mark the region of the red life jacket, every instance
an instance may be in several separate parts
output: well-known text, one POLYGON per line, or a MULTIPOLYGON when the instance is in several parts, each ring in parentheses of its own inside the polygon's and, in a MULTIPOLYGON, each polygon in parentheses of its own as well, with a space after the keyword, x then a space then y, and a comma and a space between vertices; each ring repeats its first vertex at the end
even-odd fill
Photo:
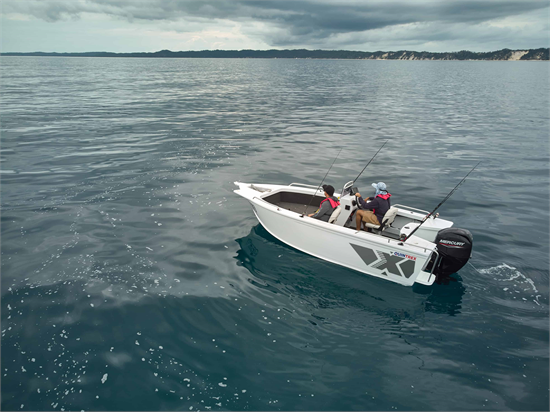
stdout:
POLYGON ((335 201, 331 198, 325 198, 320 204, 320 206, 326 201, 328 200, 330 204, 333 209, 339 206, 340 204, 340 202, 339 201, 335 201))
MULTIPOLYGON (((391 195, 388 191, 388 193, 384 195, 380 194, 374 197, 380 197, 385 200, 390 199, 388 198, 392 196, 391 195)), ((372 209, 372 213, 375 214, 375 209, 372 209)))

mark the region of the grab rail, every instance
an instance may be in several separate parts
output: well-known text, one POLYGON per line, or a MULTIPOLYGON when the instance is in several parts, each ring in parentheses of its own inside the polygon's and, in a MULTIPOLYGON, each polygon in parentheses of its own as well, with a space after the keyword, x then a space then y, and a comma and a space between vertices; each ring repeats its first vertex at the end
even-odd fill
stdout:
MULTIPOLYGON (((292 186, 294 185, 307 187, 312 188, 316 188, 317 190, 318 186, 311 185, 299 183, 292 183, 287 186, 292 186)), ((319 190, 321 190, 320 188, 319 190)))
POLYGON ((429 212, 425 210, 420 209, 407 206, 405 205, 397 204, 393 206, 395 207, 402 208, 418 211, 428 214, 429 214, 429 212))
POLYGON ((434 251, 437 255, 437 256, 432 267, 429 278, 428 277, 428 282, 430 281, 431 277, 432 276, 435 269, 438 265, 440 261, 441 257, 437 250, 434 250, 434 251))

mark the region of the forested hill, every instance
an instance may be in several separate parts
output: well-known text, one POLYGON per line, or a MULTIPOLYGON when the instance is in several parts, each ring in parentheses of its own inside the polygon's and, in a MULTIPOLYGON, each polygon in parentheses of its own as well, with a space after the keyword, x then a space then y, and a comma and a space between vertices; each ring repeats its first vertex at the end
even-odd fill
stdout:
POLYGON ((286 50, 215 50, 193 51, 177 51, 163 50, 156 52, 149 53, 143 52, 129 53, 94 52, 72 53, 39 52, 25 53, 2 53, 1 56, 48 56, 71 57, 131 57, 154 58, 266 58, 307 59, 360 59, 383 60, 549 60, 549 48, 538 48, 540 49, 516 50, 505 49, 489 52, 474 52, 468 51, 433 53, 429 52, 404 51, 388 52, 381 51, 373 52, 368 52, 337 50, 308 50, 304 49, 286 50))

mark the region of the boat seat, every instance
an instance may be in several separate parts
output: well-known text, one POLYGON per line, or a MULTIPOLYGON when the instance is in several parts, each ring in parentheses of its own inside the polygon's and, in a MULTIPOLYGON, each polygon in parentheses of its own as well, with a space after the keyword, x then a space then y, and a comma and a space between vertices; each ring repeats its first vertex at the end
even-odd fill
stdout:
POLYGON ((340 206, 339 206, 335 208, 335 209, 332 213, 328 221, 328 223, 334 223, 340 214, 342 209, 341 208, 340 206))
POLYGON ((382 231, 391 225, 395 219, 396 215, 397 215, 398 209, 397 207, 391 207, 386 213, 383 218, 382 223, 381 225, 377 225, 370 223, 364 223, 365 226, 369 228, 376 229, 382 231))

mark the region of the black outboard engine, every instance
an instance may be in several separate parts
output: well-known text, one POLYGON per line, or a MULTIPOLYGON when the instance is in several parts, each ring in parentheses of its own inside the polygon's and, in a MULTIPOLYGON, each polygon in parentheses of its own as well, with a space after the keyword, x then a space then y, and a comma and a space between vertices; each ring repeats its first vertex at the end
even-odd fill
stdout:
POLYGON ((427 267, 427 270, 431 270, 434 263, 436 264, 433 272, 438 280, 457 272, 467 263, 471 256, 473 241, 473 236, 468 230, 456 228, 449 228, 439 231, 435 239, 436 248, 439 254, 439 258, 436 263, 437 256, 433 254, 427 267))

